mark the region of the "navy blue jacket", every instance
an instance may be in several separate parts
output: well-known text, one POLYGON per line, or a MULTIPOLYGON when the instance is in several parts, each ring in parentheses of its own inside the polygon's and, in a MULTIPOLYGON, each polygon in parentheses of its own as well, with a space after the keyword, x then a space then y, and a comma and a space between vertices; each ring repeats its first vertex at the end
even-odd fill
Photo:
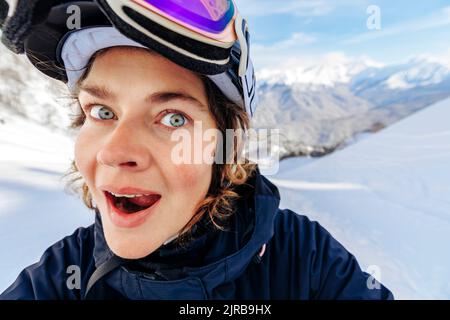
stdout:
POLYGON ((374 285, 375 280, 361 270, 355 258, 322 227, 317 223, 286 209, 278 209, 280 197, 277 188, 258 172, 246 187, 239 190, 243 197, 239 202, 227 231, 215 231, 199 225, 199 236, 183 248, 172 243, 164 245, 147 257, 137 260, 124 260, 115 256, 106 244, 98 211, 95 223, 87 228, 79 228, 72 234, 47 249, 38 263, 31 265, 21 272, 16 281, 0 295, 0 299, 393 299, 391 292, 382 285, 374 285), (76 275, 72 266, 79 266, 79 285, 71 276, 76 275))

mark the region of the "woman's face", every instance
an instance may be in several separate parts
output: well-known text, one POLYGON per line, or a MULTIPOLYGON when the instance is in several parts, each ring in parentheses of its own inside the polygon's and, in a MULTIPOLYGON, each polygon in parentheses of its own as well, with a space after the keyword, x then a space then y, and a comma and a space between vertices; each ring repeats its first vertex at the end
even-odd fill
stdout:
MULTIPOLYGON (((136 259, 148 255, 181 230, 195 214, 196 205, 205 198, 210 185, 212 174, 212 165, 204 162, 199 164, 178 164, 172 160, 172 150, 179 142, 170 138, 173 133, 183 129, 194 136, 194 122, 201 122, 203 132, 217 127, 208 107, 206 93, 202 80, 192 72, 177 65, 161 56, 143 49, 116 47, 108 50, 96 58, 90 72, 81 85, 79 101, 87 119, 80 130, 75 147, 75 162, 89 189, 93 199, 100 212, 106 240, 113 253, 123 258, 136 259), (133 198, 113 197, 110 192, 123 195, 149 194, 149 196, 133 198)), ((191 146, 194 153, 202 153, 205 148, 202 142, 200 148, 191 146)))

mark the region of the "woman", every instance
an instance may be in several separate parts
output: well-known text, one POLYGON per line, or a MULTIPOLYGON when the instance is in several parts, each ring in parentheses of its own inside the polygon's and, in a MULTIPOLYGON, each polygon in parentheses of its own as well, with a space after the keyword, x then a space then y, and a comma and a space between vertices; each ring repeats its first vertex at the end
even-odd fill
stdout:
MULTIPOLYGON (((66 82, 80 107, 80 113, 72 123, 79 131, 76 141, 73 171, 82 182, 81 190, 85 204, 95 212, 95 224, 87 228, 81 228, 49 248, 37 263, 25 269, 18 278, 0 297, 4 299, 392 299, 392 293, 361 270, 354 257, 317 223, 290 211, 279 209, 279 194, 277 188, 261 175, 256 165, 250 162, 239 163, 241 139, 229 153, 219 137, 227 129, 248 129, 249 119, 254 110, 254 80, 251 62, 248 58, 248 34, 245 24, 230 1, 218 1, 216 8, 203 1, 185 3, 183 9, 199 16, 210 14, 210 24, 201 29, 199 24, 179 16, 158 1, 114 1, 80 2, 82 25, 75 30, 67 30, 66 13, 71 1, 53 7, 40 25, 32 27, 23 41, 24 49, 34 65, 48 75, 66 82), (200 163, 174 161, 174 151, 179 145, 173 138, 178 132, 194 136, 199 124, 202 135, 213 131, 212 140, 184 145, 182 152, 205 160, 200 163), (221 19, 229 19, 221 27, 213 24, 221 19), (191 44, 211 48, 206 53, 191 44), (218 161, 218 154, 225 154, 226 163, 218 161), (222 31, 213 33, 214 26, 222 31)), ((21 40, 10 37, 9 46, 19 52, 21 40)), ((14 29, 12 18, 6 28, 14 29)), ((179 2, 165 1, 174 6, 179 2)))

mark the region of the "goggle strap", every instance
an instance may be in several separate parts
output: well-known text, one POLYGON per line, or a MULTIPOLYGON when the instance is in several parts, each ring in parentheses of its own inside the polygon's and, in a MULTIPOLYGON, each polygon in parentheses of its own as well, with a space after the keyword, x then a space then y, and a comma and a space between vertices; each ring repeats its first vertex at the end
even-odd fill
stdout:
POLYGON ((241 17, 240 13, 237 13, 235 24, 235 29, 240 46, 241 51, 240 58, 238 73, 239 77, 244 77, 246 73, 248 65, 249 51, 247 39, 248 30, 248 26, 246 20, 241 17))
POLYGON ((243 19, 241 15, 237 13, 235 24, 235 29, 239 43, 240 47, 240 53, 239 62, 238 75, 241 80, 244 99, 245 104, 248 114, 252 117, 257 104, 256 87, 256 81, 254 72, 253 65, 250 59, 249 36, 248 25, 245 19, 243 19))
POLYGON ((251 117, 253 117, 258 101, 256 93, 256 80, 253 65, 251 61, 249 61, 245 76, 241 77, 243 94, 246 110, 251 117))
POLYGON ((8 18, 13 16, 16 10, 19 0, 5 0, 7 3, 9 8, 7 16, 8 18))

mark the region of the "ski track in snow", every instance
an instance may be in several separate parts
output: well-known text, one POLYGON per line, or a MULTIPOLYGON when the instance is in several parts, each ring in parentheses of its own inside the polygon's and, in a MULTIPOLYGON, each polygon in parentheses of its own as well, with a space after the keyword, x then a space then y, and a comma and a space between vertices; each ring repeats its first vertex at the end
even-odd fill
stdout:
POLYGON ((341 182, 342 183, 328 183, 324 182, 322 183, 302 181, 294 181, 279 179, 271 178, 272 182, 274 182, 277 186, 291 189, 304 190, 352 190, 365 189, 366 187, 358 184, 341 182))

